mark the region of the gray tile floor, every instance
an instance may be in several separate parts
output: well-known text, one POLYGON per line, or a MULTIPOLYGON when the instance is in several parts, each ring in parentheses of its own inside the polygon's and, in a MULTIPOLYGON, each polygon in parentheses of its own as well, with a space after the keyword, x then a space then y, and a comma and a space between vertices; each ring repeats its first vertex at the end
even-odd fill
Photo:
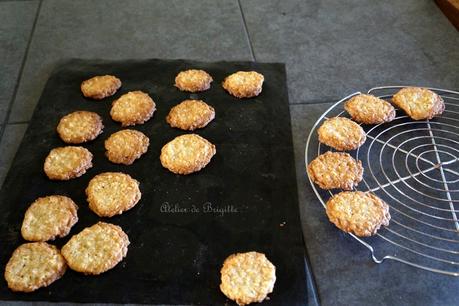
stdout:
MULTIPOLYGON (((192 1, 104 0, 29 0, 25 1, 0 1, 0 125, 0 185, 6 174, 43 87, 51 71, 61 61, 70 57, 116 59, 139 58, 181 58, 203 60, 248 60, 285 62, 287 67, 292 120, 304 234, 311 237, 311 245, 315 244, 313 226, 306 221, 308 201, 313 201, 304 187, 303 154, 305 139, 311 124, 330 102, 357 90, 365 90, 376 85, 409 84, 459 89, 459 34, 430 0, 382 1, 348 0, 236 0, 216 2, 211 0, 192 1)), ((340 288, 338 282, 330 285, 318 282, 317 286, 323 305, 335 304, 333 296, 348 297, 353 289, 340 288)), ((356 294, 352 304, 364 304, 377 296, 378 287, 356 294)), ((314 272, 320 276, 330 272, 319 261, 314 272)), ((406 300, 395 294, 392 302, 406 304, 406 300)), ((441 304, 441 300, 426 299, 423 304, 441 304)), ((341 252, 339 245, 334 247, 334 252, 341 252)))

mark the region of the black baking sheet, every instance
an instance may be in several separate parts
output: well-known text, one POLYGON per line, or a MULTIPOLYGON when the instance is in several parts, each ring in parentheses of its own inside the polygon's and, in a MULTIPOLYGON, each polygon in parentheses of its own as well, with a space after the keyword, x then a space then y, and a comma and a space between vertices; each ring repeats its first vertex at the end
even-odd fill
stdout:
POLYGON ((13 250, 22 243, 20 228, 25 210, 35 198, 58 193, 69 196, 79 205, 79 221, 68 236, 51 243, 62 246, 70 236, 102 219, 88 209, 84 191, 90 179, 96 174, 107 171, 121 171, 129 174, 141 182, 142 199, 137 206, 122 215, 102 220, 120 225, 129 236, 131 242, 127 257, 113 269, 99 276, 86 276, 69 270, 62 278, 48 287, 29 294, 14 293, 8 290, 5 280, 1 277, 0 300, 19 300, 68 302, 200 304, 231 304, 219 290, 220 268, 225 258, 232 253, 256 250, 266 254, 276 267, 277 280, 273 291, 265 305, 305 305, 307 296, 304 261, 304 250, 299 215, 287 89, 284 65, 246 62, 222 62, 212 63, 178 60, 109 61, 93 60, 72 60, 64 62, 54 71, 47 83, 0 194, 0 264, 4 267, 13 250), (159 158, 161 147, 175 137, 186 132, 168 127, 165 118, 170 108, 187 98, 201 98, 216 109, 216 118, 209 126, 196 132, 216 145, 217 153, 208 166, 198 173, 186 176, 174 175, 161 166, 159 158), (63 182, 48 181, 42 169, 44 159, 52 148, 65 145, 54 131, 61 116, 76 110, 87 110, 96 112, 104 118, 104 132, 96 140, 84 145, 94 154, 93 167, 83 177, 63 182), (156 103, 158 109, 151 120, 134 128, 144 132, 150 139, 150 147, 147 153, 130 166, 112 164, 105 158, 103 142, 112 133, 121 129, 119 124, 111 120, 109 113, 111 101, 131 90, 141 90, 148 93, 156 103), (228 95, 220 85, 225 76, 238 70, 256 70, 265 76, 263 91, 257 98, 241 100, 228 95), (101 74, 114 74, 122 80, 123 86, 114 96, 100 101, 85 99, 78 88, 82 80, 101 74), (175 76, 180 70, 196 68, 207 70, 214 78, 211 89, 203 93, 193 94, 181 92, 173 86, 175 76))

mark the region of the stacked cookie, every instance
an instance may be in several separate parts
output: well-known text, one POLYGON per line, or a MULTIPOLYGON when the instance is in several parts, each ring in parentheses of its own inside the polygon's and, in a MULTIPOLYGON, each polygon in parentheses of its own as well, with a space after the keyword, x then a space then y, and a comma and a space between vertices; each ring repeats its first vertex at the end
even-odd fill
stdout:
MULTIPOLYGON (((307 172, 311 180, 321 188, 326 190, 333 189, 340 189, 345 190, 331 197, 326 205, 326 212, 330 221, 342 230, 360 236, 370 236, 375 234, 381 226, 388 226, 390 219, 389 206, 382 200, 370 192, 353 191, 363 179, 363 169, 361 161, 356 161, 349 153, 328 151, 314 159, 307 167, 307 172)), ((348 151, 357 149, 366 141, 366 134, 359 124, 382 124, 392 121, 396 114, 395 108, 388 102, 374 96, 366 94, 359 94, 346 101, 344 107, 353 120, 343 117, 328 118, 318 129, 318 141, 338 151, 348 151)), ((408 87, 402 89, 393 96, 392 102, 401 109, 406 112, 408 116, 415 120, 430 119, 442 113, 445 107, 442 99, 435 93, 425 88, 408 87)))

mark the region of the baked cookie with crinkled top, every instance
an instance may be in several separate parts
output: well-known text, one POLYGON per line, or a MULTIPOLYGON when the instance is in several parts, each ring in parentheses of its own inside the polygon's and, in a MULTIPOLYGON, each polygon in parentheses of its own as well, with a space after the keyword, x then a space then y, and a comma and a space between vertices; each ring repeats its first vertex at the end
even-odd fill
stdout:
POLYGON ((331 152, 329 151, 320 155, 310 162, 307 168, 308 174, 313 182, 317 184, 321 188, 326 190, 339 188, 345 190, 351 190, 358 185, 358 184, 363 178, 363 169, 361 161, 356 161, 352 156, 347 153, 337 152, 331 152))
POLYGON ((238 253, 231 255, 224 261, 221 271, 221 280, 220 289, 229 299, 233 300, 239 305, 245 305, 256 302, 261 302, 267 298, 268 294, 272 293, 276 279, 275 267, 266 257, 263 253, 255 252, 238 253))
POLYGON ((175 79, 175 87, 182 91, 193 92, 199 92, 204 91, 209 89, 212 81, 213 81, 212 77, 204 70, 190 69, 191 70, 182 71, 178 73, 175 79))
POLYGON ((123 95, 118 99, 113 102, 110 114, 113 120, 121 123, 123 127, 146 123, 153 115, 156 109, 156 104, 149 95, 141 91, 133 91, 123 95))
POLYGON ((369 192, 353 191, 355 192, 346 191, 335 195, 329 199, 326 205, 326 212, 330 221, 343 231, 363 237, 375 235, 381 226, 388 226, 391 217, 389 211, 389 207, 385 202, 375 195, 369 192))
POLYGON ((86 228, 79 233, 73 236, 62 248, 62 254, 72 270, 86 274, 97 275, 107 271, 114 267, 126 257, 128 249, 130 243, 127 234, 118 226, 113 224, 102 222, 86 228))
POLYGON ((264 76, 256 71, 239 71, 230 75, 225 78, 222 84, 223 88, 227 91, 232 95, 238 98, 249 98, 257 96, 261 93, 264 80, 264 76))
POLYGON ((41 197, 36 200, 30 205, 25 214, 21 229, 21 234, 25 240, 34 241, 44 241, 53 240, 57 237, 65 237, 73 226, 78 220, 77 212, 78 207, 73 200, 68 197, 60 195, 53 195, 51 196, 41 197))
POLYGON ((149 139, 146 135, 139 131, 130 129, 126 129, 113 133, 104 143, 106 151, 105 155, 111 162, 119 164, 130 165, 137 159, 147 152, 149 145, 149 139))
POLYGON ((425 88, 417 87, 406 87, 397 92, 392 99, 393 103, 406 112, 408 116, 415 120, 431 119, 436 116, 441 115, 445 109, 445 105, 443 99, 439 95, 432 91, 425 88))
POLYGON ((42 287, 46 287, 63 276, 67 268, 67 266, 64 258, 56 247, 44 242, 34 242, 22 244, 14 251, 6 266, 4 275, 9 288, 13 291, 24 292, 32 292, 42 287))
POLYGON ((216 149, 214 145, 204 138, 196 134, 185 134, 177 137, 162 147, 160 158, 162 166, 174 173, 184 175, 199 171, 207 165, 216 153, 216 149))
POLYGON ((351 120, 347 118, 341 117, 335 117, 328 119, 319 127, 318 132, 318 141, 340 151, 354 150, 358 148, 365 142, 366 138, 366 134, 360 125, 351 120))
POLYGON ((81 91, 85 97, 100 100, 110 96, 114 95, 121 86, 122 85, 121 80, 114 76, 110 75, 105 75, 101 76, 96 76, 82 82, 81 85, 81 91))
POLYGON ((45 160, 44 167, 44 171, 50 180, 67 180, 78 177, 84 174, 88 169, 92 167, 92 160, 93 156, 91 152, 83 147, 68 146, 64 147, 59 147, 51 150, 45 160))
POLYGON ((395 117, 396 113, 394 107, 388 102, 375 96, 367 94, 360 94, 353 97, 347 101, 344 105, 345 110, 349 113, 353 120, 365 124, 379 124, 392 121, 395 117))
POLYGON ((139 188, 139 182, 127 174, 119 172, 106 172, 97 175, 91 179, 86 190, 87 200, 89 204, 89 208, 99 216, 102 217, 111 217, 115 215, 120 214, 134 207, 138 203, 141 198, 141 192, 139 188))
POLYGON ((165 120, 173 127, 179 128, 183 130, 188 130, 192 131, 204 127, 215 118, 215 112, 214 108, 210 106, 201 100, 185 100, 172 108, 165 120))
POLYGON ((60 119, 59 123, 57 127, 57 131, 61 139, 65 142, 71 144, 78 144, 93 140, 102 133, 104 127, 102 122, 102 118, 96 113, 87 111, 77 111, 66 115, 60 119))

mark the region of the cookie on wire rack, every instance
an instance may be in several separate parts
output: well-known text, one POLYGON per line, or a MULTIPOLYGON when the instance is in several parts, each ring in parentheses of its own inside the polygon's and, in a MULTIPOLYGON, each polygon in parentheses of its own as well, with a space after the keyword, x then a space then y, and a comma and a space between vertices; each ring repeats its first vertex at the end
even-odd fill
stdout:
POLYGON ((392 121, 395 117, 396 113, 394 107, 388 102, 375 96, 367 94, 360 94, 353 97, 347 101, 344 105, 345 110, 349 113, 353 120, 360 123, 367 124, 379 124, 392 121))
POLYGON ((343 117, 334 117, 332 118, 326 119, 324 123, 317 129, 318 135, 318 140, 322 143, 331 147, 339 151, 345 151, 354 150, 358 148, 365 142, 366 138, 366 134, 361 126, 353 121, 347 118, 343 117))
POLYGON ((408 116, 415 120, 419 120, 430 119, 443 113, 445 106, 443 99, 437 94, 429 89, 418 87, 406 87, 397 92, 392 99, 393 103, 406 112, 408 116))

